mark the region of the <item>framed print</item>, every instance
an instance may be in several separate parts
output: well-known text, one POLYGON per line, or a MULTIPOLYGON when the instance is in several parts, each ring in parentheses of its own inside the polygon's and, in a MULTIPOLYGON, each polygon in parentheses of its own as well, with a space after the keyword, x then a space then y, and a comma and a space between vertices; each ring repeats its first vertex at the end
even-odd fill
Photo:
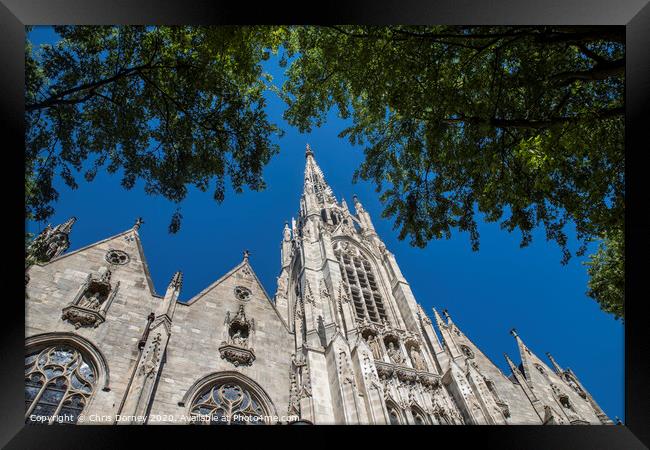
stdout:
POLYGON ((235 427, 213 434, 206 425, 259 425, 254 433, 290 433, 289 439, 313 439, 308 433, 327 433, 327 442, 352 433, 401 436, 457 444, 470 437, 497 448, 645 448, 648 443, 647 346, 642 336, 642 251, 648 225, 643 202, 642 158, 647 117, 649 7, 642 0, 617 3, 581 0, 561 4, 528 2, 400 4, 393 2, 318 5, 314 13, 267 4, 259 7, 212 2, 3 2, 4 116, 8 151, 6 193, 24 233, 8 228, 15 252, 25 255, 24 277, 12 271, 11 287, 24 290, 8 297, 5 308, 3 443, 10 448, 95 446, 111 448, 129 443, 133 436, 242 440, 235 427))

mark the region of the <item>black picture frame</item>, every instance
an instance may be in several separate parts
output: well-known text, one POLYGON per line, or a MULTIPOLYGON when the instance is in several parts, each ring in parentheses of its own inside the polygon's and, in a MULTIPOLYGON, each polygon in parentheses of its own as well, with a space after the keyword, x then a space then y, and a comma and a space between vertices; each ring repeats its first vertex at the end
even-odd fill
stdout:
MULTIPOLYGON (((626 197, 625 422, 624 426, 568 427, 518 426, 512 427, 391 427, 282 427, 257 427, 256 433, 269 434, 268 439, 287 445, 327 442, 336 446, 331 430, 359 434, 364 445, 372 444, 367 439, 382 441, 389 433, 409 443, 440 446, 445 442, 459 444, 469 439, 477 439, 482 448, 590 448, 646 448, 650 443, 650 390, 647 383, 650 365, 650 340, 643 338, 646 319, 643 314, 645 260, 650 225, 647 214, 647 180, 643 156, 648 153, 648 134, 650 122, 650 5, 647 0, 505 0, 371 1, 286 4, 272 3, 258 4, 200 0, 144 0, 136 2, 97 0, 0 0, 0 52, 4 66, 0 72, 0 85, 3 91, 1 113, 6 129, 4 136, 4 204, 9 213, 4 216, 5 236, 12 250, 3 261, 3 270, 11 295, 4 295, 0 348, 2 403, 0 410, 0 444, 12 448, 119 448, 141 439, 167 441, 169 433, 189 441, 200 438, 216 444, 215 434, 206 427, 24 426, 23 408, 24 306, 21 297, 23 275, 18 259, 25 253, 20 237, 25 225, 21 210, 24 200, 18 187, 24 169, 21 151, 24 147, 24 25, 83 24, 337 24, 358 23, 382 25, 391 23, 418 24, 532 25, 537 24, 626 26, 626 197), (276 436, 279 429, 292 436, 276 436)), ((248 426, 244 436, 243 430, 219 431, 219 445, 225 444, 223 439, 245 439, 246 445, 258 445, 248 440, 251 430, 248 426)))

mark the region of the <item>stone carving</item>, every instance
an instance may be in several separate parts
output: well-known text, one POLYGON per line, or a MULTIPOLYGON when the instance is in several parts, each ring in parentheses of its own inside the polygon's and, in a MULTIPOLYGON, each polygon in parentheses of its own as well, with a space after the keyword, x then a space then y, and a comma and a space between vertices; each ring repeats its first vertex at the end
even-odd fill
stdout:
POLYGON ((299 342, 303 343, 306 342, 306 332, 304 322, 304 318, 302 304, 298 298, 296 301, 296 307, 294 316, 295 328, 295 333, 299 335, 299 342))
POLYGON ((321 298, 328 298, 329 300, 330 295, 325 282, 322 278, 319 282, 320 290, 320 294, 321 298))
POLYGON ((412 370, 405 368, 401 368, 396 371, 396 374, 399 380, 404 383, 408 385, 413 384, 417 381, 418 378, 416 372, 412 370))
POLYGON ((45 228, 31 243, 27 249, 26 260, 26 266, 37 262, 46 262, 62 254, 69 246, 69 234, 76 220, 75 216, 64 223, 53 228, 49 223, 45 228))
POLYGON ((287 284, 287 274, 284 270, 281 275, 277 278, 277 285, 276 298, 287 298, 288 287, 287 284))
POLYGON ((571 375, 567 372, 565 372, 563 376, 563 378, 572 389, 577 393, 584 399, 586 399, 587 395, 583 389, 578 385, 571 375))
POLYGON ((311 286, 308 280, 306 282, 306 289, 305 302, 309 303, 310 304, 314 306, 315 302, 314 296, 312 292, 311 286))
POLYGON ((340 374, 344 384, 349 384, 353 386, 356 385, 355 381, 354 374, 351 368, 348 360, 347 355, 344 351, 339 351, 339 376, 340 374))
POLYGON ((300 416, 300 401, 297 376, 295 365, 290 368, 290 389, 288 411, 288 416, 296 415, 300 416))
POLYGON ((341 231, 346 234, 349 235, 354 235, 356 231, 351 219, 347 218, 342 221, 341 226, 341 231))
POLYGON ((410 355, 413 366, 416 370, 421 371, 428 371, 423 355, 419 352, 418 347, 412 346, 410 351, 410 355))
POLYGON ((246 278, 252 278, 252 273, 248 266, 244 266, 241 270, 242 275, 246 278))
POLYGON ((89 274, 85 282, 71 303, 62 310, 62 320, 66 320, 74 325, 76 329, 83 327, 96 327, 104 322, 106 312, 117 292, 119 286, 119 282, 113 287, 111 283, 111 272, 107 267, 103 267, 95 274, 89 274))
POLYGON ((463 353, 467 358, 472 359, 474 358, 474 354, 473 352, 468 346, 464 345, 460 345, 460 348, 463 353))
POLYGON ((364 376, 367 380, 374 381, 380 381, 377 373, 373 366, 372 361, 371 363, 370 355, 364 352, 363 359, 363 368, 364 376))
POLYGON ((147 352, 144 360, 141 366, 140 373, 141 376, 150 377, 154 376, 156 368, 160 359, 160 355, 161 333, 159 332, 152 340, 151 344, 147 352))
POLYGON ((395 370, 392 366, 384 364, 378 364, 376 360, 375 364, 377 371, 377 373, 380 379, 385 380, 390 379, 393 375, 395 370))
POLYGON ((241 329, 237 329, 235 333, 233 334, 232 339, 232 340, 234 344, 239 346, 244 347, 247 345, 247 337, 244 336, 241 329))
POLYGON ((81 298, 78 304, 78 306, 88 309, 94 310, 98 310, 100 306, 100 292, 94 292, 91 296, 89 292, 81 298))
POLYGON ((221 358, 227 360, 236 366, 244 365, 250 367, 255 359, 255 354, 251 345, 252 336, 255 330, 254 323, 254 319, 247 319, 244 305, 240 305, 239 309, 236 315, 231 320, 229 311, 226 315, 225 325, 227 332, 227 338, 219 348, 221 358))
POLYGON ((291 240, 291 231, 289 227, 288 222, 285 222, 285 226, 283 232, 283 237, 284 241, 288 241, 287 242, 291 240))
POLYGON ((552 408, 545 404, 543 408, 545 415, 543 420, 543 424, 546 425, 564 424, 565 422, 552 408))
POLYGON ((123 265, 128 263, 130 259, 129 255, 125 252, 120 250, 110 249, 105 256, 105 260, 112 265, 123 265))
POLYGON ((234 294, 237 299, 241 301, 248 301, 252 295, 251 290, 247 288, 242 286, 236 286, 234 290, 234 294))
POLYGON ((372 352, 373 358, 376 360, 381 360, 382 358, 381 344, 379 339, 376 335, 372 334, 368 334, 366 341, 372 352))
POLYGON ((253 361, 255 360, 255 356, 252 349, 243 349, 235 347, 229 346, 223 346, 219 348, 221 358, 226 360, 232 363, 235 367, 242 366, 248 366, 252 365, 253 361))
POLYGON ((65 309, 62 315, 62 319, 68 321, 74 325, 76 329, 83 327, 96 327, 104 320, 99 318, 97 314, 94 314, 89 311, 85 311, 75 308, 65 309))
POLYGON ((440 382, 439 378, 431 374, 418 374, 418 380, 422 386, 429 390, 435 390, 440 388, 440 382))
POLYGON ((393 341, 389 341, 387 351, 387 353, 391 361, 396 364, 403 364, 405 361, 405 359, 401 352, 399 348, 398 349, 393 341))

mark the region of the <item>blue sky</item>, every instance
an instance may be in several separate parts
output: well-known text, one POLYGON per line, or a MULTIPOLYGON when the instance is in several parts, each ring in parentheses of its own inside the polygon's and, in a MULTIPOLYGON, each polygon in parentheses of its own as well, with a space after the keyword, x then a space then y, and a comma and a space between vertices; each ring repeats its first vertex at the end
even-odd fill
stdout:
MULTIPOLYGON (((560 265, 561 253, 556 244, 547 242, 542 230, 536 231, 532 245, 523 249, 519 248, 520 235, 500 230, 498 223, 479 222, 481 245, 479 252, 471 252, 468 234, 455 232, 449 240, 431 241, 426 249, 413 248, 405 241, 399 241, 391 220, 381 218, 382 206, 372 184, 362 182, 352 184, 352 174, 362 161, 362 148, 353 146, 336 136, 348 123, 331 112, 325 125, 308 134, 302 134, 282 120, 283 103, 269 92, 267 113, 287 134, 278 140, 281 150, 263 171, 268 188, 262 192, 227 193, 225 201, 218 206, 210 194, 193 189, 182 204, 183 223, 177 235, 168 235, 167 228, 176 205, 162 198, 145 195, 141 182, 128 192, 121 187, 119 176, 100 172, 92 183, 88 183, 78 176, 79 188, 71 191, 60 179, 55 184, 61 195, 50 223, 59 223, 74 215, 78 218, 71 236, 71 251, 131 228, 138 215, 145 218, 140 233, 153 280, 158 292, 162 294, 176 269, 185 272, 181 300, 188 300, 241 261, 243 249, 250 249, 252 265, 270 296, 275 292, 275 281, 280 269, 280 245, 284 222, 297 214, 303 181, 305 143, 310 144, 330 186, 339 200, 343 197, 352 206, 352 194, 357 194, 372 218, 379 235, 394 254, 419 303, 431 314, 431 307, 447 308, 455 322, 507 376, 510 372, 502 355, 505 351, 514 361, 519 361, 518 350, 509 330, 514 327, 530 349, 545 360, 544 352, 551 352, 560 365, 571 368, 609 416, 624 417, 623 324, 601 311, 596 303, 585 295, 588 276, 582 258, 573 257, 567 266, 560 265)), ((50 42, 56 37, 48 27, 36 27, 30 34, 33 43, 50 42)), ((275 57, 264 65, 278 83, 283 80, 275 57)), ((27 223, 28 231, 37 232, 47 224, 27 223)))

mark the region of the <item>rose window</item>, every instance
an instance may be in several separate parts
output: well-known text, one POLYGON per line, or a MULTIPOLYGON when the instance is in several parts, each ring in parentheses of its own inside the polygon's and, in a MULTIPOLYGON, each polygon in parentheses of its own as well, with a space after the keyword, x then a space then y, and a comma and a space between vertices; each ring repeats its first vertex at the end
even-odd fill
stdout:
POLYGON ((108 251, 105 258, 108 263, 115 265, 123 265, 129 262, 129 258, 128 254, 122 251, 113 249, 108 251))
POLYGON ((241 286, 237 286, 234 291, 235 295, 236 298, 241 301, 245 301, 249 300, 252 294, 250 290, 248 288, 241 286))

